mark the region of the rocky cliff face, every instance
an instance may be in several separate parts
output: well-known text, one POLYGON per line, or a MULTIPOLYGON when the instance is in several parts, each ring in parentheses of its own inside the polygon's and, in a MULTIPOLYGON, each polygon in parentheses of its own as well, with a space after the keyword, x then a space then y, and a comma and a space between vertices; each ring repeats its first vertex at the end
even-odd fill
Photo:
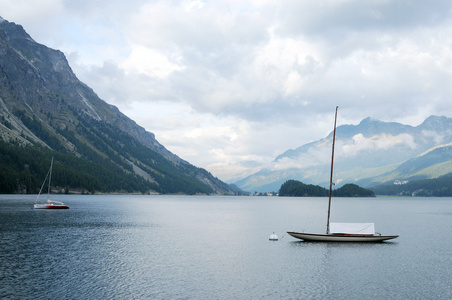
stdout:
MULTIPOLYGON (((136 173, 161 187, 171 177, 178 176, 203 187, 199 192, 210 190, 214 193, 231 193, 230 187, 202 169, 196 168, 169 151, 155 139, 154 134, 148 132, 122 113, 118 109, 99 98, 92 89, 78 80, 69 65, 63 53, 35 42, 20 25, 0 19, 0 138, 8 142, 15 141, 27 146, 39 144, 54 151, 69 153, 82 159, 88 159, 88 150, 119 165, 128 163, 134 171, 140 166, 136 173), (138 157, 144 155, 143 151, 162 156, 164 159, 144 157, 138 157), (126 143, 131 143, 135 148, 126 147, 126 143), (160 166, 155 165, 157 161, 161 161, 160 166), (166 175, 164 170, 171 170, 166 175)), ((178 188, 174 182, 171 189, 161 192, 185 192, 183 187, 178 188)), ((129 169, 123 165, 122 169, 129 169)))

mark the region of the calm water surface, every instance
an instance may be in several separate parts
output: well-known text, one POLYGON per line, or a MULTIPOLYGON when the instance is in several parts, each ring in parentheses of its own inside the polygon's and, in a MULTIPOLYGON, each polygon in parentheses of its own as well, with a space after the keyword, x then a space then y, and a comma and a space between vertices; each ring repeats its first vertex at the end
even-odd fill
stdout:
POLYGON ((384 234, 400 234, 399 238, 389 242, 373 244, 339 243, 314 243, 299 241, 287 235, 286 231, 310 231, 324 233, 326 225, 327 198, 154 196, 90 196, 60 195, 52 197, 70 206, 69 210, 30 210, 36 196, 24 195, 0 195, 0 299, 452 299, 452 245, 451 238, 452 216, 452 198, 381 198, 363 199, 333 198, 332 221, 345 222, 375 222, 376 230, 384 234), (273 231, 281 239, 275 243, 268 240, 273 231))

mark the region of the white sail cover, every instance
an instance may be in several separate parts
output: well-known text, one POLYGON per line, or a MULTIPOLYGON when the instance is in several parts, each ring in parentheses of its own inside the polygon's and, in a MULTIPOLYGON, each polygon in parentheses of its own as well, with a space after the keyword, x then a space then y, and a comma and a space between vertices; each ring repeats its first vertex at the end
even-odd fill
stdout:
POLYGON ((375 234, 375 232, 374 223, 330 223, 330 233, 335 234, 339 233, 350 234, 375 234))

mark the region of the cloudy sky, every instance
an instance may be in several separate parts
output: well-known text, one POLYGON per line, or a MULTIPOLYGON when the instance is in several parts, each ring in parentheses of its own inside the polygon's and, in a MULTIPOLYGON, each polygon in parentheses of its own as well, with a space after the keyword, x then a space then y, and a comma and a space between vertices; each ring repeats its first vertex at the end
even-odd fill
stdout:
POLYGON ((78 78, 93 88, 100 97, 155 134, 158 141, 171 151, 193 164, 207 169, 224 181, 231 181, 254 172, 259 166, 267 164, 284 151, 324 137, 332 130, 335 105, 339 106, 338 124, 356 124, 367 117, 417 126, 429 115, 452 116, 451 94, 452 80, 452 2, 448 0, 411 1, 369 0, 326 0, 322 1, 300 0, 275 1, 263 0, 174 1, 128 0, 0 0, 0 16, 9 21, 21 24, 36 41, 64 52, 78 78))

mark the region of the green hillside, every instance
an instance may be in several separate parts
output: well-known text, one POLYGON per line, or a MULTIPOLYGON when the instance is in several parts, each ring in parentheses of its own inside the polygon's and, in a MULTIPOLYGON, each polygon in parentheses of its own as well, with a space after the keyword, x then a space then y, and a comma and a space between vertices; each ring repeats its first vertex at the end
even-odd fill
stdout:
MULTIPOLYGON (((300 197, 329 197, 329 190, 318 185, 306 184, 296 180, 287 180, 281 187, 279 191, 279 196, 300 197)), ((355 184, 346 184, 341 187, 332 191, 332 196, 337 197, 374 197, 375 195, 373 191, 360 187, 355 184)))
POLYGON ((427 179, 411 181, 407 183, 403 184, 394 184, 380 185, 369 189, 373 190, 377 195, 398 196, 409 196, 432 197, 452 197, 452 175, 448 174, 435 179, 427 179))

